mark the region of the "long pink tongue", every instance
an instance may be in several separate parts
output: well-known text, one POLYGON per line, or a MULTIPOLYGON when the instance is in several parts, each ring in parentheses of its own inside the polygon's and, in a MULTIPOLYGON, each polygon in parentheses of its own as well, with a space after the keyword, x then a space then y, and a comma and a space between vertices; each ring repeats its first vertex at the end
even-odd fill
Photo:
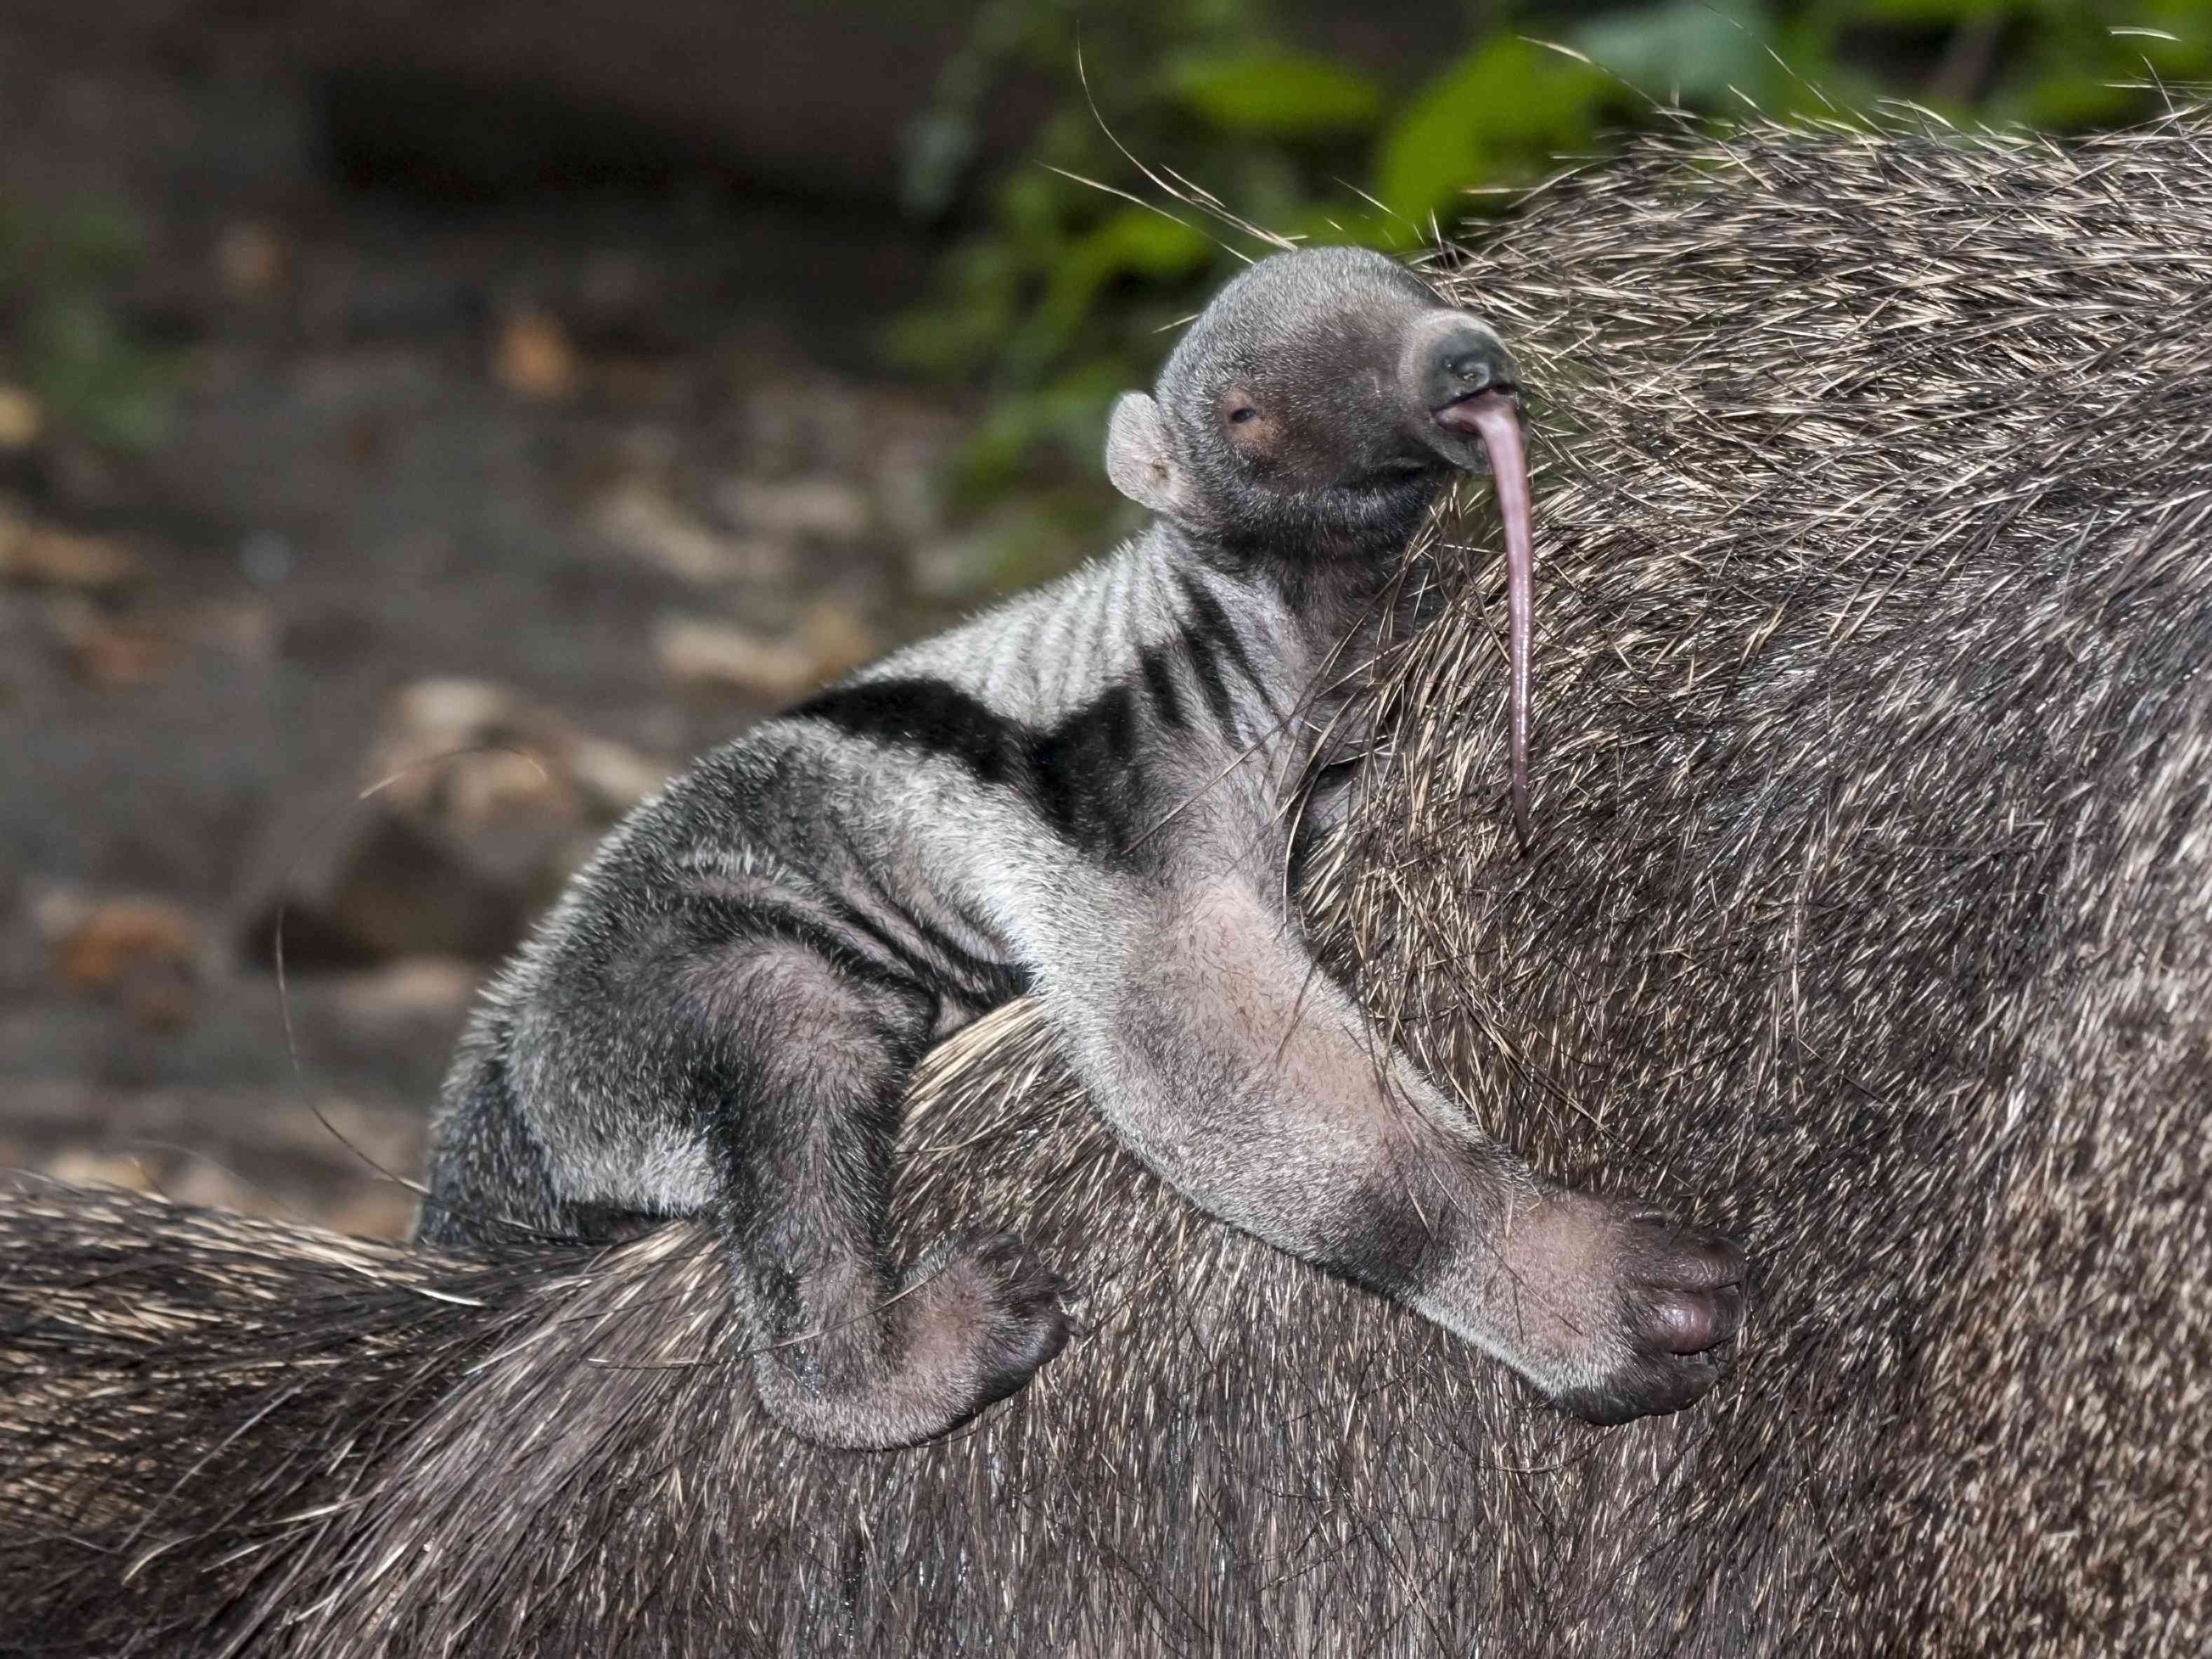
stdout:
POLYGON ((1491 466, 1505 537, 1508 580, 1509 728, 1513 817, 1523 854, 1533 842, 1528 805, 1527 758, 1532 624, 1533 553, 1529 494, 1521 432, 1512 403, 1502 393, 1489 391, 1448 409, 1452 426, 1471 423, 1481 439, 1491 466))

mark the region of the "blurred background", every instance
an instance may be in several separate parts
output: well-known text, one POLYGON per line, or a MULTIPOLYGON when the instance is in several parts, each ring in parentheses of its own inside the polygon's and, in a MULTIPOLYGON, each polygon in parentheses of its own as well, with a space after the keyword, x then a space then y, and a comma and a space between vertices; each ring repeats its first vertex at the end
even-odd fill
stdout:
POLYGON ((1684 112, 1832 116, 1903 100, 1948 119, 2075 132, 2155 114, 2172 85, 2212 77, 2212 19, 2202 0, 1656 0, 1623 6, 1468 0, 0 0, 0 1162, 395 1234, 411 1203, 377 1171, 416 1172, 423 1117, 475 985, 611 819, 686 757, 858 660, 1078 560, 1124 524, 1096 465, 1107 401, 1143 379, 1245 241, 1168 193, 1201 193, 1280 234, 1407 249, 1510 208, 1516 191, 1684 112), (271 969, 283 914, 293 1042, 271 969))

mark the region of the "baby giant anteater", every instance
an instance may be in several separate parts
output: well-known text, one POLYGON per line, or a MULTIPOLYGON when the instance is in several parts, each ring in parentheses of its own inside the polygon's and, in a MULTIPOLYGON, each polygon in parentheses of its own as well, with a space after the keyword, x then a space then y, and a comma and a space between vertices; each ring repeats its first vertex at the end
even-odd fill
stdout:
POLYGON ((927 1047, 1017 996, 1032 995, 1089 1097, 1139 1158, 1212 1216, 1403 1302, 1511 1365, 1568 1409, 1598 1423, 1681 1408, 1711 1384, 1740 1316, 1741 1257, 1731 1243, 1636 1200, 1580 1195, 1537 1176, 1388 1046, 1313 957, 1286 912, 1285 868, 1331 815, 1329 794, 1291 810, 1309 773, 1348 761, 1337 718, 1396 612, 1406 546, 1449 476, 1489 462, 1508 527, 1524 692, 1528 577, 1528 500, 1508 356, 1492 331, 1382 255, 1337 247, 1277 253, 1233 280, 1184 333, 1151 396, 1125 395, 1109 424, 1109 473, 1154 517, 1110 557, 854 675, 712 754, 620 825, 494 988, 465 1040, 435 1132, 422 1238, 461 1244, 514 1233, 620 1237, 674 1217, 711 1216, 724 1243, 760 1397, 775 1418, 817 1444, 886 1449, 933 1437, 1023 1384, 1066 1338, 1055 1276, 1019 1237, 950 1233, 896 1273, 886 1211, 902 1097, 927 1047))
POLYGON ((1507 676, 1487 644, 1496 586, 1447 532, 1415 574, 1456 591, 1361 702, 1384 723, 1345 830, 1316 850, 1300 908, 1372 1020, 1545 1168, 1709 1204, 1759 1252, 1756 1338, 1705 1408, 1598 1431, 1543 1407, 1437 1328, 1207 1218, 1146 1171, 1079 1098, 1030 1000, 970 1025, 929 1062, 903 1126, 896 1231, 1016 1226, 1080 1286, 1086 1339, 968 1431, 859 1459, 801 1443, 752 1403, 720 1246, 690 1222, 620 1246, 441 1254, 42 1184, 0 1203, 0 1644, 135 1659, 193 1654, 479 1659, 966 1652, 1258 1656, 2200 1656, 2212 1650, 2212 118, 2085 143, 1760 129, 1652 143, 1538 203, 1439 286, 1481 295, 1571 431, 1539 431, 1547 623, 1540 854, 1517 857, 1492 810, 1507 676))

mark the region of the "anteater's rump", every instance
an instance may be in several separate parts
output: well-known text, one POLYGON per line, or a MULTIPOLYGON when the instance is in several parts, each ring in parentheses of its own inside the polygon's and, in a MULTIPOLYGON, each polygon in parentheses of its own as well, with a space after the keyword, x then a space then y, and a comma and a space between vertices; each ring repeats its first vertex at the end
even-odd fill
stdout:
POLYGON ((1448 617, 1390 658, 1378 693, 1393 732, 1349 833, 1309 879, 1309 913, 1383 1024, 1457 1088, 1487 1127, 1557 1176, 1664 1196, 1751 1241, 1759 1291, 1737 1371, 1696 1410, 1607 1431, 1583 1428, 1425 1323, 1207 1223, 1131 1165, 1065 1091, 1019 1011, 966 1034, 908 1123, 903 1212, 916 1228, 1015 1225, 1077 1285, 1085 1333, 1027 1389, 951 1439, 896 1455, 820 1453, 764 1425, 724 1341, 726 1293, 699 1238, 678 1228, 605 1254, 525 1251, 489 1267, 26 1184, 0 1210, 0 1647, 69 1652, 453 1656, 780 1653, 2203 1654, 2212 1632, 2212 122, 2197 117, 2075 149, 1903 133, 1666 143, 1563 188, 1464 264, 1536 398, 1538 629, 1533 860, 1506 830, 1497 578, 1487 520, 1450 525, 1428 571, 1460 590, 1448 617))

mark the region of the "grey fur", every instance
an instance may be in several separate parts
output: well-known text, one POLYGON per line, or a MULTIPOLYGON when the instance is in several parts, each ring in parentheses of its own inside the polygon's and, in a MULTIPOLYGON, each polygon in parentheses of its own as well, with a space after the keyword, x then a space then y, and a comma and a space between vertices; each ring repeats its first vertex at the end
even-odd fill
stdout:
POLYGON ((1494 334, 1379 254, 1328 248, 1274 255, 1231 283, 1185 332, 1152 396, 1125 397, 1110 425, 1109 471, 1158 517, 1127 545, 1066 579, 871 666, 710 755, 620 826, 492 991, 464 1043, 435 1131, 423 1238, 459 1244, 512 1234, 614 1237, 677 1216, 711 1215, 725 1243, 760 1395, 779 1421, 818 1444, 878 1449, 926 1440, 1015 1389, 1061 1348, 1068 1330, 1050 1267, 1011 1233, 910 1240, 902 1273, 885 1218, 899 1103, 926 1047, 1022 993, 1031 994, 1098 1109, 1141 1160, 1204 1210, 1300 1257, 1390 1294, 1510 1365, 1567 1408, 1603 1422, 1686 1406, 1719 1376, 1741 1310, 1741 1257, 1726 1240, 1632 1201, 1578 1195, 1536 1176, 1384 1043, 1307 948, 1284 907, 1302 781, 1345 756, 1325 740, 1401 605, 1393 598, 1406 544, 1450 474, 1483 463, 1464 409, 1501 410, 1512 368, 1494 334))
POLYGON ((1652 143, 1557 196, 1441 282, 1511 301, 1500 322, 1572 428, 1540 432, 1547 572, 1543 850, 1516 857, 1493 811, 1503 685, 1486 523, 1456 517, 1413 574, 1455 596, 1377 677, 1382 732, 1343 836, 1315 853, 1304 911, 1372 1018, 1547 1170, 1696 1196, 1755 1243, 1762 1279, 1742 1361, 1703 1409, 1598 1432, 1542 1407, 1435 1328, 1206 1218, 1136 1164, 1073 1091, 1030 1004, 1002 1010, 938 1049, 904 1125, 898 1227, 1018 1226, 1079 1284, 1085 1339, 965 1433, 858 1459, 799 1444, 752 1406, 713 1238, 685 1224, 613 1249, 510 1245, 471 1260, 39 1183, 0 1200, 0 1644, 129 1659, 1006 1654, 2076 1659, 2212 1652, 2212 852, 2205 781, 2212 771, 2212 116, 2074 147, 1941 133, 1739 132, 1652 143))

